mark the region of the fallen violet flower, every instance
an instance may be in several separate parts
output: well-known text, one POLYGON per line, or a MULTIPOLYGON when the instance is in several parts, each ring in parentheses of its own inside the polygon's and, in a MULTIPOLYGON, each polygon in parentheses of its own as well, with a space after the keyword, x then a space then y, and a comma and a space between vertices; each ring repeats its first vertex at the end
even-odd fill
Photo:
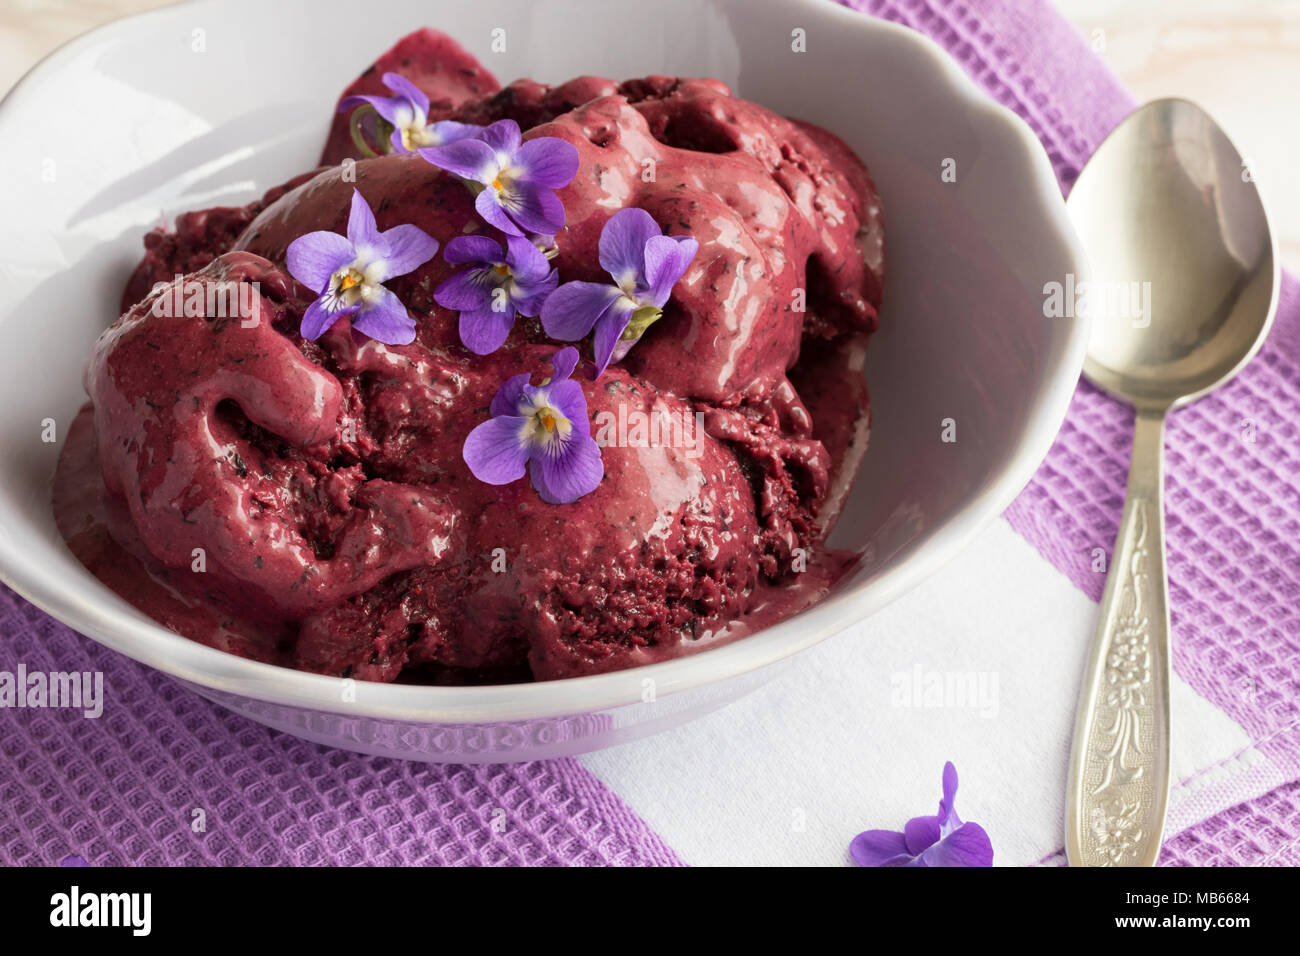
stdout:
POLYGON ((547 299, 541 314, 542 326, 550 337, 566 341, 577 341, 595 329, 593 348, 597 378, 612 361, 620 361, 654 321, 660 318, 673 289, 698 251, 698 241, 686 236, 666 236, 647 211, 637 208, 624 208, 613 215, 604 225, 599 242, 599 262, 615 281, 611 284, 576 281, 563 284, 547 299))
POLYGON ((555 374, 539 386, 532 386, 527 372, 507 379, 490 404, 491 419, 473 428, 463 446, 463 459, 476 478, 490 485, 504 485, 523 477, 526 465, 534 486, 544 501, 554 504, 568 504, 596 489, 604 475, 599 446, 591 436, 586 399, 579 383, 570 378, 578 360, 578 350, 569 346, 556 352, 552 358, 555 374))
POLYGON ((415 324, 401 300, 382 284, 390 279, 407 274, 433 258, 440 244, 416 225, 402 224, 380 233, 372 211, 358 190, 354 188, 346 237, 330 231, 313 231, 294 240, 286 251, 286 265, 295 279, 319 295, 304 312, 300 332, 306 340, 318 340, 340 317, 351 316, 354 330, 389 345, 407 345, 415 338, 415 324))
POLYGON ((953 764, 948 761, 943 770, 943 794, 937 815, 917 817, 908 821, 903 832, 872 830, 861 833, 850 843, 850 856, 859 866, 987 867, 992 865, 993 851, 987 832, 976 823, 963 823, 956 814, 954 802, 958 784, 957 773, 953 764))
POLYGON ((536 316, 547 296, 556 288, 558 277, 542 251, 528 238, 507 236, 505 250, 493 239, 483 236, 459 236, 449 241, 443 255, 449 263, 470 265, 442 282, 435 291, 434 298, 439 305, 459 312, 459 331, 461 342, 471 351, 480 355, 492 353, 506 340, 517 314, 536 316))
MULTIPOLYGON (((430 102, 427 95, 401 74, 390 72, 383 74, 382 82, 396 96, 355 95, 344 98, 339 104, 338 113, 369 105, 391 130, 389 140, 392 152, 414 152, 422 148, 441 146, 480 134, 485 127, 446 120, 430 123, 428 117, 430 102)), ((361 114, 354 114, 351 130, 354 142, 366 152, 375 153, 362 141, 358 141, 361 114)))
POLYGON ((579 168, 579 153, 574 145, 558 137, 537 137, 524 143, 518 122, 508 119, 496 122, 480 130, 476 138, 466 138, 441 146, 419 149, 420 155, 435 166, 463 179, 477 190, 476 209, 486 222, 508 234, 522 236, 529 232, 550 236, 562 229, 565 220, 564 207, 554 190, 569 185, 579 168))

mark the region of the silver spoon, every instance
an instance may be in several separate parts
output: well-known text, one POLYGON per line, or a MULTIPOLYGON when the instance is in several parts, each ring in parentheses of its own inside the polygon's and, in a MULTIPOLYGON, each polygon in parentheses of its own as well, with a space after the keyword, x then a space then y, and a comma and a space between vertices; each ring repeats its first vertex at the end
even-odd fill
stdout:
POLYGON ((1151 101, 1128 117, 1105 141, 1081 173, 1067 206, 1092 263, 1085 299, 1093 325, 1084 373, 1091 382, 1137 409, 1125 505, 1078 703, 1067 796, 1065 845, 1070 865, 1153 866, 1160 852, 1169 787, 1169 614, 1164 532, 1162 457, 1165 416, 1171 409, 1200 398, 1232 378, 1259 350, 1273 319, 1279 282, 1275 243, 1251 172, 1220 127, 1199 107, 1181 99, 1151 101))

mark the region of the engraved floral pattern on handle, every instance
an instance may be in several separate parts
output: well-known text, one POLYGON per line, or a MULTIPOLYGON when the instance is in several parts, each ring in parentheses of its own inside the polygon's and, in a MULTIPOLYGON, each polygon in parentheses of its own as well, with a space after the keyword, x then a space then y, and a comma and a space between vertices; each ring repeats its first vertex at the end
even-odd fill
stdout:
POLYGON ((1157 703, 1152 680, 1152 613, 1157 613, 1149 587, 1149 501, 1133 500, 1133 541, 1127 566, 1112 571, 1122 576, 1118 583, 1116 618, 1104 656, 1103 685, 1088 736, 1089 748, 1085 758, 1085 781, 1098 781, 1085 787, 1084 810, 1087 827, 1082 836, 1093 862, 1104 867, 1133 863, 1146 837, 1147 820, 1155 804, 1155 786, 1141 759, 1155 744, 1157 703))

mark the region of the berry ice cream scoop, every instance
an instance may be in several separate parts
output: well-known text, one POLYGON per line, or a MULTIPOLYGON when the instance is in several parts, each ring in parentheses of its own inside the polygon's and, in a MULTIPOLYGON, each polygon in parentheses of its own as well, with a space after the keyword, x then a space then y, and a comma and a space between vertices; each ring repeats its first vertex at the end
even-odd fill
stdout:
POLYGON ((823 544, 865 448, 870 415, 861 364, 883 288, 881 205, 865 166, 835 136, 736 97, 717 80, 651 77, 623 82, 584 76, 553 87, 523 79, 504 88, 449 38, 425 29, 402 39, 341 96, 319 168, 305 172, 245 207, 194 211, 148 234, 118 319, 97 342, 84 378, 90 401, 72 427, 55 482, 55 517, 72 550, 100 578, 169 628, 232 653, 333 676, 429 683, 497 683, 578 676, 658 661, 732 641, 819 600, 853 559, 823 544))

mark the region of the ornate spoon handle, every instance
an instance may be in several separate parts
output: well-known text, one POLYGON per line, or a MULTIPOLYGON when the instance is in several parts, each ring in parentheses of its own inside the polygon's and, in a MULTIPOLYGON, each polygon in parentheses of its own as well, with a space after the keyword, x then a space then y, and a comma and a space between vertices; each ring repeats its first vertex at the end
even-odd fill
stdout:
POLYGON ((1169 615, 1164 533, 1162 457, 1165 410, 1138 410, 1124 511, 1079 698, 1073 742, 1066 808, 1066 852, 1073 866, 1154 866, 1160 852, 1169 786, 1169 615))

